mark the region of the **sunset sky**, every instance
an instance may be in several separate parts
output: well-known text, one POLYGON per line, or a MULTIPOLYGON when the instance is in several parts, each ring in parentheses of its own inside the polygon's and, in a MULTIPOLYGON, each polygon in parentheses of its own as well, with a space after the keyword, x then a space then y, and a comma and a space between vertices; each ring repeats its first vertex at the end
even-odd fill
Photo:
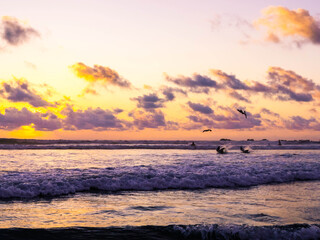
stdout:
POLYGON ((0 137, 52 139, 84 139, 217 140, 227 138, 237 140, 250 138, 275 140, 280 139, 320 139, 320 1, 310 0, 284 0, 280 1, 234 0, 223 1, 213 0, 190 1, 174 0, 66 0, 62 1, 34 0, 24 1, 12 0, 8 1, 0 0, 0 62, 0 137), (237 108, 243 109, 248 113, 248 118, 238 112, 237 108), (201 133, 205 128, 211 128, 213 132, 201 133))

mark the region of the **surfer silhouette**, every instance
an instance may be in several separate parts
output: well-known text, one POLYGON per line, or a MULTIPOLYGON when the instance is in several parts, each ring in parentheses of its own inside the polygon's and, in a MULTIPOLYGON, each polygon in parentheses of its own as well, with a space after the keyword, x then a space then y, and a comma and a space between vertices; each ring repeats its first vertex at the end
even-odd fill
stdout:
POLYGON ((218 146, 216 150, 219 154, 223 154, 227 153, 227 151, 225 147, 218 146))
POLYGON ((245 148, 242 146, 240 146, 240 151, 241 149, 242 153, 250 153, 250 150, 245 148))

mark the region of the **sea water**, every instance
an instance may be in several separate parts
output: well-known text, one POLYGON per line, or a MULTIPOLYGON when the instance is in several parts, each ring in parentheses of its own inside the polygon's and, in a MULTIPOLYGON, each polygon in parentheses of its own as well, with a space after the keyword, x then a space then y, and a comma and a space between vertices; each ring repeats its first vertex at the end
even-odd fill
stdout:
POLYGON ((241 153, 238 147, 247 142, 234 142, 227 144, 228 154, 219 154, 214 150, 219 142, 206 142, 198 143, 197 149, 191 149, 189 145, 183 142, 146 142, 51 143, 31 144, 6 144, 0 146, 0 233, 0 239, 58 239, 62 236, 71 239, 119 239, 130 236, 130 239, 320 239, 320 143, 293 142, 279 146, 274 142, 260 142, 250 143, 252 152, 248 154, 241 153))

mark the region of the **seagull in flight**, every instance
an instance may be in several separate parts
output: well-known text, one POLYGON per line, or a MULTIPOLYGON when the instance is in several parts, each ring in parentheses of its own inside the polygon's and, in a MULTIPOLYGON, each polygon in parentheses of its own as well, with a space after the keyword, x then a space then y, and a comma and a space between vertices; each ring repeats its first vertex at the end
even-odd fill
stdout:
POLYGON ((205 130, 202 131, 204 132, 211 132, 213 130, 209 129, 205 129, 205 130))
POLYGON ((244 114, 247 119, 247 114, 245 110, 239 109, 236 110, 242 114, 244 114))

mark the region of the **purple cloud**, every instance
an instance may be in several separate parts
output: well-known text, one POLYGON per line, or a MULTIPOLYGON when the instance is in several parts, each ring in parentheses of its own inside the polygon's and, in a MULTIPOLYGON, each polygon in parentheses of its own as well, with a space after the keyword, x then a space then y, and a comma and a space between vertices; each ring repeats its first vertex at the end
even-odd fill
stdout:
POLYGON ((320 123, 314 118, 306 119, 302 117, 298 116, 294 116, 289 119, 290 120, 285 120, 283 121, 285 126, 287 129, 296 130, 307 130, 307 129, 311 130, 320 131, 320 123))
POLYGON ((133 126, 134 126, 140 130, 142 130, 146 128, 154 128, 165 127, 166 125, 166 123, 164 115, 160 110, 156 110, 152 112, 146 112, 139 110, 137 111, 133 111, 129 113, 129 116, 133 118, 133 126))
POLYGON ((222 85, 225 87, 223 88, 228 87, 235 90, 247 90, 250 88, 247 85, 238 79, 233 75, 229 75, 220 70, 215 69, 211 69, 210 71, 212 75, 216 76, 217 77, 222 81, 222 85))
POLYGON ((173 101, 175 98, 175 93, 179 93, 184 95, 188 95, 187 94, 184 90, 178 88, 174 88, 165 86, 163 87, 161 87, 162 94, 164 95, 166 100, 169 101, 173 101))
POLYGON ((185 87, 189 89, 190 91, 198 93, 208 93, 210 89, 219 89, 220 87, 216 81, 206 76, 204 76, 197 74, 195 74, 191 77, 187 77, 181 76, 177 78, 172 78, 166 75, 166 80, 175 84, 181 87, 185 87))
POLYGON ((30 88, 30 84, 26 80, 20 79, 15 79, 14 81, 8 82, 2 82, 1 85, 0 92, 0 96, 4 98, 13 102, 26 102, 33 106, 34 107, 43 107, 52 106, 52 104, 43 99, 36 91, 30 88))
POLYGON ((137 107, 142 108, 146 110, 152 111, 157 108, 162 108, 165 101, 165 100, 160 98, 154 93, 150 94, 141 96, 131 99, 137 101, 137 107))
POLYGON ((229 91, 229 96, 235 99, 249 103, 251 103, 251 101, 244 97, 239 93, 235 91, 231 91, 230 93, 229 91))
POLYGON ((281 116, 277 113, 273 112, 268 109, 264 108, 261 109, 261 113, 262 113, 276 117, 280 117, 281 116))
POLYGON ((15 108, 6 108, 4 114, 0 114, 0 128, 7 130, 13 130, 18 128, 22 126, 27 126, 33 124, 33 128, 40 131, 52 131, 61 128, 62 124, 61 123, 61 119, 57 118, 57 116, 49 112, 44 114, 36 112, 36 113, 29 111, 26 107, 19 110, 15 108))
POLYGON ((4 16, 3 18, 2 16, 2 30, 3 28, 2 35, 2 39, 4 40, 10 45, 16 46, 21 44, 27 41, 32 37, 36 36, 39 37, 40 35, 34 28, 27 26, 23 24, 17 19, 13 17, 4 16))
POLYGON ((191 109, 197 112, 199 112, 205 114, 212 114, 213 112, 213 111, 210 107, 197 103, 193 103, 189 101, 188 104, 191 109))
POLYGON ((279 67, 270 67, 268 71, 269 84, 271 88, 272 88, 274 92, 280 93, 281 94, 277 97, 281 100, 292 100, 299 101, 308 102, 313 100, 312 92, 318 90, 318 86, 311 80, 306 79, 292 71, 283 69, 279 67))
POLYGON ((247 112, 249 118, 245 119, 244 119, 242 115, 238 113, 235 106, 231 107, 233 108, 227 107, 218 107, 221 111, 222 109, 224 114, 218 114, 214 113, 210 115, 207 116, 209 117, 194 116, 192 115, 187 117, 193 122, 199 124, 198 126, 204 126, 212 128, 221 129, 250 129, 261 126, 262 124, 261 116, 258 114, 253 115, 249 112, 247 112))
POLYGON ((122 113, 123 111, 123 109, 117 108, 112 110, 114 111, 113 112, 116 114, 122 113))
POLYGON ((74 111, 71 106, 67 106, 62 112, 66 117, 63 122, 64 124, 64 129, 69 130, 77 130, 88 129, 96 131, 101 131, 111 129, 116 129, 120 130, 125 128, 126 122, 120 120, 114 116, 113 112, 99 108, 94 109, 90 108, 84 110, 80 110, 74 111))

